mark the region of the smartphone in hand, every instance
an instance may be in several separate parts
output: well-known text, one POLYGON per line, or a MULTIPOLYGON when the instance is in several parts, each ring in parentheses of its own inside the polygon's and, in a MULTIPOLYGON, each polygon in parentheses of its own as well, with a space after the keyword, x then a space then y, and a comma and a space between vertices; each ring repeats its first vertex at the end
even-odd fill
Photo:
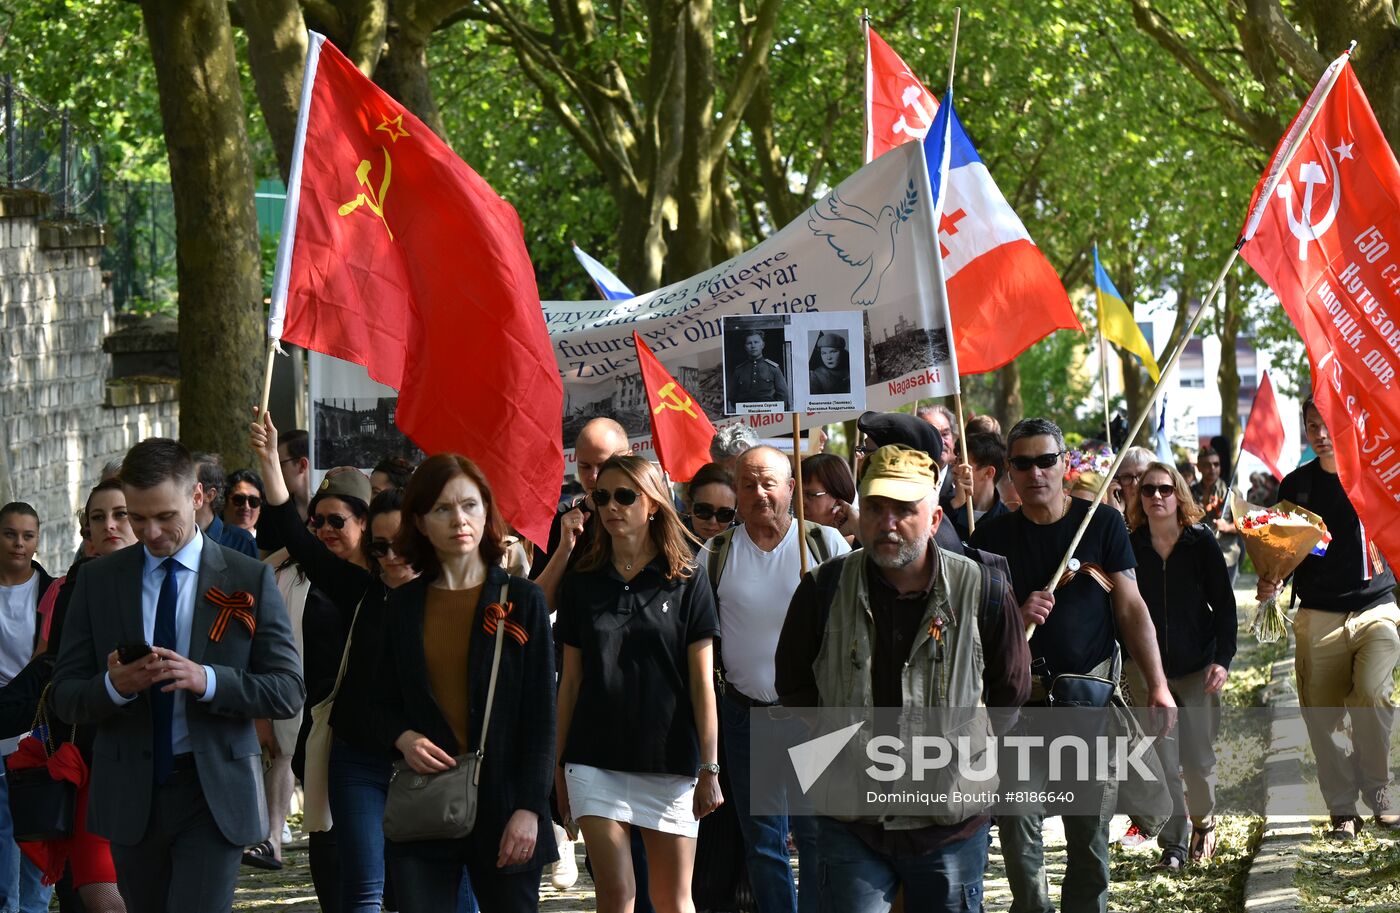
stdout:
POLYGON ((152 652, 152 647, 147 643, 119 644, 117 651, 119 661, 124 665, 138 661, 152 652))

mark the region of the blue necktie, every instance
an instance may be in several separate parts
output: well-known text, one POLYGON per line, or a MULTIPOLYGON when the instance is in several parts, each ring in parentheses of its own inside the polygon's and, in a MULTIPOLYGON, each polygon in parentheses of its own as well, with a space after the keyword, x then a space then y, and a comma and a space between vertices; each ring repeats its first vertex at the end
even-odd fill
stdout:
MULTIPOLYGON (((173 750, 172 727, 175 694, 162 692, 163 682, 158 682, 150 688, 153 729, 153 762, 154 780, 157 785, 164 784, 171 774, 173 766, 173 750)), ((161 564, 166 573, 159 592, 153 635, 153 645, 174 650, 177 645, 176 612, 179 589, 176 575, 178 564, 173 558, 168 558, 161 564)))

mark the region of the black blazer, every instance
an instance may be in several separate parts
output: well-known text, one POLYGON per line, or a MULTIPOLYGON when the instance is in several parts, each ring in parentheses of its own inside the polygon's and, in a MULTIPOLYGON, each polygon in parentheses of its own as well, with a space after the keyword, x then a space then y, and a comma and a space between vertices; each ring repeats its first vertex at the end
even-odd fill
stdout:
POLYGON ((421 732, 449 754, 460 755, 479 746, 496 636, 484 630, 486 607, 498 600, 502 585, 509 581, 507 600, 514 605, 509 618, 528 633, 525 644, 505 636, 490 726, 482 764, 477 823, 470 838, 474 852, 494 863, 507 819, 519 808, 535 812, 538 818, 536 849, 532 860, 500 870, 504 873, 527 871, 558 860, 549 804, 555 761, 554 655, 547 607, 540 587, 491 566, 477 608, 468 656, 470 689, 469 746, 459 746, 432 693, 423 646, 423 615, 429 581, 421 577, 387 593, 381 700, 378 722, 384 729, 380 740, 390 745, 406 730, 421 732))

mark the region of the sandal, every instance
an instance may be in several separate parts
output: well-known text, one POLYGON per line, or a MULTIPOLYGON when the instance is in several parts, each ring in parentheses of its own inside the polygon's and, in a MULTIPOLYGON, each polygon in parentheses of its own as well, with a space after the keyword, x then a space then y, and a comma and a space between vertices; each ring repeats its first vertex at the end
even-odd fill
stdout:
POLYGON ((272 846, 267 840, 245 850, 242 857, 242 864, 252 867, 271 871, 282 870, 283 862, 275 857, 272 846))
POLYGON ((1215 824, 1213 822, 1207 826, 1194 827, 1190 843, 1189 858, 1190 862, 1194 864, 1210 860, 1213 856, 1216 848, 1215 824))
POLYGON ((1330 826, 1323 834, 1328 841, 1345 843, 1354 841, 1363 822, 1361 818, 1355 815, 1333 815, 1330 819, 1330 826))
POLYGON ((1164 872, 1170 874, 1180 874, 1187 864, 1180 854, 1174 850, 1163 851, 1161 858, 1150 868, 1154 871, 1164 872))

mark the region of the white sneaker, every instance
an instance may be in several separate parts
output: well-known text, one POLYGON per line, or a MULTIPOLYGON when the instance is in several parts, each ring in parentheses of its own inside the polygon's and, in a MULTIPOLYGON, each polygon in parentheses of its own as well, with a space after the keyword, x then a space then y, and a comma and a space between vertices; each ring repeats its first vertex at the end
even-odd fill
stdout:
POLYGON ((555 822, 553 829, 560 856, 559 860, 552 865, 550 881, 554 888, 561 891, 569 889, 578 881, 578 871, 573 842, 569 840, 566 830, 555 822))
POLYGON ((284 823, 281 841, 283 845, 293 842, 293 835, 289 825, 285 821, 284 823))

